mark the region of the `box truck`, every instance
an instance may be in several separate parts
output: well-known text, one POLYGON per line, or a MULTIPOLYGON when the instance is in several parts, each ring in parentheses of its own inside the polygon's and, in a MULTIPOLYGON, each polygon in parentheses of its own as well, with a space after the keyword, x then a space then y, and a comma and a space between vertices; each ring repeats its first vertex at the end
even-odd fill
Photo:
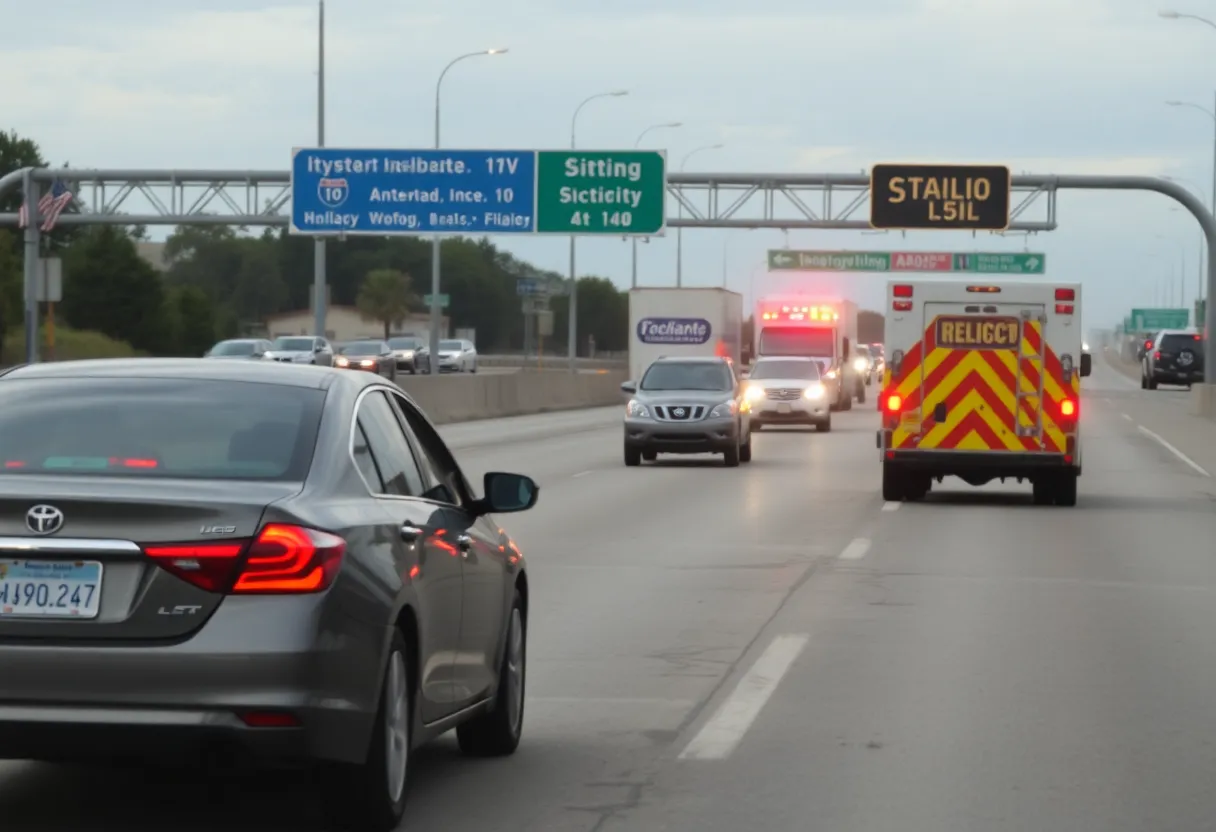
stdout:
POLYGON ((740 294, 721 288, 634 288, 629 293, 630 338, 629 357, 630 379, 638 381, 652 361, 662 356, 726 356, 739 367, 743 321, 743 300, 740 294))

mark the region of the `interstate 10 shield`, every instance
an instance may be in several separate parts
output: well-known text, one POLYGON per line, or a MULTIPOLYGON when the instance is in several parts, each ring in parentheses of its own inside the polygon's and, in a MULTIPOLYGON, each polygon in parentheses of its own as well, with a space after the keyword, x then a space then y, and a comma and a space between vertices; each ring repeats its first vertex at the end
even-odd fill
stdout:
POLYGON ((340 207, 349 198, 349 184, 345 178, 321 178, 318 184, 318 199, 326 206, 332 209, 340 207))

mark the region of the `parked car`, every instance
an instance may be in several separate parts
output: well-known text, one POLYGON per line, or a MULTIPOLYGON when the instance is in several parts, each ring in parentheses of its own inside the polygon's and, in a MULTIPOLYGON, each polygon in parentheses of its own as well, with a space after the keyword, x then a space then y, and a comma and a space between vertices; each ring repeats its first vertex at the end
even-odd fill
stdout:
POLYGON ((339 344, 333 365, 338 368, 372 372, 394 381, 397 377, 396 361, 386 341, 367 340, 339 344))
POLYGON ((523 556, 493 515, 531 509, 540 490, 528 476, 488 472, 477 496, 435 427, 403 391, 372 376, 256 361, 243 366, 196 359, 113 359, 35 364, 0 372, 0 698, 0 758, 74 762, 151 761, 219 747, 252 762, 304 764, 324 772, 318 793, 332 827, 388 832, 401 822, 416 747, 450 730, 469 756, 510 756, 519 744, 523 724, 529 594, 523 556))
POLYGON ((271 342, 264 339, 229 339, 217 343, 204 354, 203 358, 220 359, 251 359, 262 360, 272 347, 271 342))
POLYGON ((313 364, 321 366, 332 366, 334 356, 329 342, 324 338, 313 336, 280 336, 272 342, 270 351, 266 353, 265 358, 284 363, 292 363, 313 364))

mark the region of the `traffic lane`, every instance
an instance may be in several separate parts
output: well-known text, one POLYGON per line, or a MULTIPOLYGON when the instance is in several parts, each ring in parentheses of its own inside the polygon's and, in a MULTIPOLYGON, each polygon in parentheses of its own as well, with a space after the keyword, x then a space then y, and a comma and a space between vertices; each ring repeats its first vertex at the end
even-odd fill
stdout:
MULTIPOLYGON (((448 736, 419 751, 406 828, 464 830, 554 830, 578 832, 600 822, 594 807, 615 802, 631 789, 628 772, 649 765, 696 713, 791 591, 879 505, 872 447, 876 413, 840 414, 830 435, 790 430, 758 434, 753 463, 727 470, 715 456, 627 469, 623 467, 619 422, 573 443, 567 434, 455 451, 472 478, 487 468, 537 473, 543 484, 541 503, 532 511, 498 518, 521 543, 531 569, 530 671, 524 744, 513 758, 499 760, 465 760, 448 736)), ((318 829, 316 793, 330 785, 293 772, 214 780, 191 772, 81 769, 19 762, 0 764, 0 812, 6 832, 99 832, 119 826, 161 832, 212 832, 221 825, 236 832, 306 832, 318 829)))
POLYGON ((510 446, 523 441, 532 441, 616 427, 622 425, 625 397, 620 406, 594 408, 445 424, 438 426, 439 433, 449 447, 456 450, 477 446, 510 446))
POLYGON ((498 518, 520 544, 530 567, 529 675, 525 742, 512 760, 483 762, 463 760, 449 737, 420 752, 409 820, 419 829, 478 830, 551 830, 569 832, 595 829, 608 807, 628 801, 635 773, 650 765, 696 714, 790 593, 828 555, 840 547, 880 505, 873 447, 876 413, 841 414, 831 434, 786 430, 756 434, 754 461, 734 469, 723 468, 720 457, 672 458, 635 468, 624 468, 620 424, 569 448, 566 438, 521 446, 513 457, 506 448, 476 448, 460 454, 467 469, 525 467, 530 460, 566 459, 564 480, 555 469, 542 484, 541 502, 534 511, 498 518))
POLYGON ((1106 412, 1115 413, 1138 432, 1142 441, 1153 446, 1158 456, 1178 462, 1207 477, 1206 487, 1216 489, 1210 475, 1216 474, 1216 422, 1191 415, 1191 393, 1184 388, 1160 388, 1156 390, 1143 390, 1120 376, 1116 367, 1095 367, 1096 387, 1087 407, 1097 407, 1106 412), (1127 386, 1119 385, 1126 380, 1127 386))
POLYGON ((713 718, 741 676, 736 672, 699 721, 684 732, 628 808, 603 825, 603 832, 691 829, 726 832, 742 828, 929 832, 1064 829, 1075 831, 1207 829, 1216 814, 1213 689, 1216 684, 1216 558, 1211 557, 1216 518, 1192 471, 1154 453, 1119 415, 1088 409, 1084 472, 1076 508, 1033 506, 1028 487, 1009 484, 972 489, 949 479, 924 502, 881 512, 870 530, 792 598, 739 667, 745 673, 762 657, 792 661, 786 674, 770 671, 770 697, 751 724, 713 718), (707 722, 720 731, 701 734, 707 722))

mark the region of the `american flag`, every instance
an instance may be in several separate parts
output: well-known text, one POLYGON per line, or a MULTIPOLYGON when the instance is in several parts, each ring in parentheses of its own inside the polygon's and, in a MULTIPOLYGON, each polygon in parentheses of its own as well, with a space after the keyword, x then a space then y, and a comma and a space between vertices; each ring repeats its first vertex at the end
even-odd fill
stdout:
MULTIPOLYGON (((38 204, 38 213, 42 220, 41 231, 48 232, 52 230, 61 214, 72 202, 74 195, 62 180, 56 179, 53 183, 50 191, 42 196, 38 204)), ((27 207, 23 200, 19 210, 18 225, 23 228, 27 226, 29 222, 27 207)))

